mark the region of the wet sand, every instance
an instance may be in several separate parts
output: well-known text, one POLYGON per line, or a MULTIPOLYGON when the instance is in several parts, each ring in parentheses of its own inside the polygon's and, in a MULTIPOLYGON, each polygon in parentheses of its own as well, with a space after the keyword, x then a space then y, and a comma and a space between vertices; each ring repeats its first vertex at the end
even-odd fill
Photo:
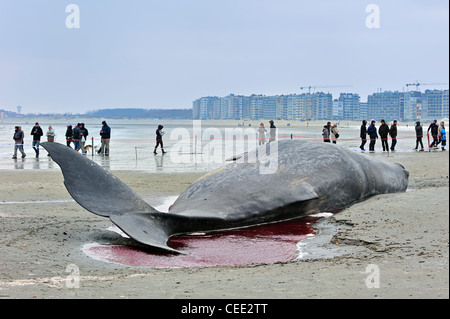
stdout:
MULTIPOLYGON (((109 220, 89 213, 73 201, 63 185, 63 176, 59 170, 1 170, 0 205, 1 234, 0 241, 0 298, 199 298, 270 298, 449 298, 449 152, 411 153, 367 154, 389 162, 399 162, 410 171, 410 184, 408 192, 376 196, 348 208, 330 218, 324 219, 317 225, 318 235, 301 243, 302 258, 288 262, 246 266, 221 266, 206 268, 162 269, 126 266, 94 260, 83 253, 80 247, 89 242, 108 242, 112 234, 105 230, 112 225, 109 220), (73 264, 80 271, 80 279, 78 288, 72 280, 73 264)), ((156 205, 161 197, 179 194, 203 173, 172 174, 131 171, 113 171, 116 175, 150 203, 156 205)))

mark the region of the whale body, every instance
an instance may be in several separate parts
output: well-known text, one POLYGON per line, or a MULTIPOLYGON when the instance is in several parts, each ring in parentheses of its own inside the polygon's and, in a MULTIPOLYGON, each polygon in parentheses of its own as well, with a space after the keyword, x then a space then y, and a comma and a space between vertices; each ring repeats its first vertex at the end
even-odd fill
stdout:
POLYGON ((159 212, 147 203, 129 187, 111 173, 83 155, 64 145, 56 143, 41 143, 60 167, 64 176, 64 184, 75 201, 90 212, 108 218, 130 237, 141 243, 167 252, 184 253, 169 246, 168 239, 173 235, 241 228, 290 220, 318 212, 338 210, 374 195, 407 191, 409 173, 403 166, 382 161, 364 154, 359 154, 332 144, 297 140, 282 140, 277 143, 276 152, 269 155, 276 160, 276 168, 269 174, 261 174, 263 168, 269 164, 248 160, 269 151, 269 144, 264 145, 248 153, 239 160, 226 165, 217 170, 207 174, 189 186, 176 200, 168 213, 159 212), (78 183, 87 178, 88 182, 78 183))

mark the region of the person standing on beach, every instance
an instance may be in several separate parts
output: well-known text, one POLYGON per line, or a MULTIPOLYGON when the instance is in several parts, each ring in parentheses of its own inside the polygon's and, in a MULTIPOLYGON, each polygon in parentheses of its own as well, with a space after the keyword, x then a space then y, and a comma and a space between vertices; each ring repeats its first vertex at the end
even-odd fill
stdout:
POLYGON ((375 150, 376 139, 378 139, 377 129, 376 129, 375 125, 376 121, 374 120, 372 120, 370 126, 369 126, 367 131, 370 138, 369 150, 370 152, 374 152, 375 150))
POLYGON ((23 148, 24 142, 24 132, 22 131, 20 126, 16 126, 15 129, 15 131, 13 137, 14 142, 15 140, 14 153, 12 159, 17 159, 17 150, 19 150, 21 152, 22 156, 23 159, 24 157, 25 159, 26 155, 23 148))
POLYGON ((383 151, 389 151, 388 138, 389 132, 389 128, 385 121, 386 120, 381 120, 381 124, 379 130, 379 134, 381 139, 383 151))
POLYGON ((48 130, 46 134, 48 143, 49 142, 54 142, 56 134, 55 133, 54 129, 53 129, 51 125, 50 127, 49 125, 48 130))
POLYGON ((428 135, 431 129, 431 133, 433 140, 433 141, 430 146, 430 148, 437 147, 439 143, 438 137, 439 133, 439 127, 437 124, 437 120, 434 120, 430 125, 428 128, 427 133, 428 135))
POLYGON ((89 135, 88 129, 86 128, 84 123, 81 123, 80 126, 80 131, 79 129, 80 135, 80 149, 82 150, 82 154, 85 155, 87 152, 85 148, 85 144, 87 140, 87 136, 89 135))
POLYGON ((392 125, 391 126, 390 130, 389 128, 389 133, 392 139, 391 150, 391 151, 395 151, 395 147, 397 143, 397 120, 394 120, 392 125))
POLYGON ((261 122, 259 129, 258 128, 259 136, 259 145, 264 145, 266 141, 265 134, 268 131, 265 128, 264 124, 262 123, 261 122))
POLYGON ((417 121, 416 124, 415 128, 416 134, 416 146, 414 150, 418 150, 419 143, 421 146, 421 147, 420 151, 424 151, 424 148, 422 140, 423 136, 423 129, 420 123, 420 121, 417 121))
POLYGON ((272 120, 269 121, 270 125, 270 136, 269 143, 275 141, 276 139, 277 129, 275 125, 274 126, 274 121, 272 120))
POLYGON ((154 149, 154 153, 156 156, 157 152, 157 149, 160 144, 162 152, 164 155, 165 153, 163 143, 162 137, 165 133, 166 132, 162 131, 163 127, 162 125, 159 125, 157 130, 156 131, 156 145, 154 149))
POLYGON ((110 127, 107 125, 106 121, 103 121, 102 124, 102 128, 100 132, 101 138, 101 147, 98 153, 107 156, 109 156, 109 147, 110 143, 111 131, 110 127))
POLYGON ((442 122, 439 124, 438 131, 438 141, 437 145, 439 145, 442 141, 442 132, 443 128, 445 133, 445 131, 444 122, 442 122))
POLYGON ((330 139, 330 131, 328 126, 326 124, 323 128, 322 133, 323 138, 323 142, 329 143, 331 142, 330 139))
POLYGON ((442 151, 445 151, 446 141, 446 135, 445 124, 442 120, 440 127, 440 129, 441 129, 439 133, 440 133, 440 138, 442 151))
POLYGON ((67 127, 65 135, 66 139, 66 144, 69 148, 73 140, 73 132, 72 125, 68 124, 67 127))
POLYGON ((31 135, 33 136, 32 148, 33 148, 36 154, 36 158, 39 158, 39 148, 41 136, 43 136, 43 131, 38 122, 36 122, 35 125, 31 131, 31 135))
POLYGON ((367 127, 366 129, 367 121, 365 120, 363 120, 362 123, 360 130, 360 132, 361 144, 359 148, 363 151, 365 151, 365 149, 364 147, 367 141, 367 127))
POLYGON ((80 149, 80 142, 81 138, 80 133, 80 123, 78 123, 73 129, 73 135, 74 149, 78 152, 80 149))
POLYGON ((337 143, 337 139, 339 136, 339 130, 337 126, 337 124, 333 124, 335 125, 331 126, 330 131, 330 136, 333 144, 335 144, 337 143))

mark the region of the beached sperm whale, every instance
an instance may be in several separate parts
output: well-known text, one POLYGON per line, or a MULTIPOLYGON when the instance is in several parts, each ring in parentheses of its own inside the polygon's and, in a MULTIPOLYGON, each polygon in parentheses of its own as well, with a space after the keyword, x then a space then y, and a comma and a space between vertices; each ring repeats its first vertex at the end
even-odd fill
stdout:
POLYGON ((41 143, 61 169, 64 176, 64 184, 71 195, 82 207, 95 214, 107 217, 128 235, 138 242, 167 251, 183 253, 168 246, 167 242, 170 236, 195 232, 206 232, 278 222, 296 218, 316 212, 340 209, 373 195, 406 191, 409 173, 401 165, 388 163, 364 154, 360 154, 326 143, 290 140, 282 140, 277 143, 277 151, 271 154, 277 165, 274 171, 269 174, 261 174, 261 167, 271 163, 249 160, 252 156, 270 150, 268 144, 246 154, 243 163, 234 162, 204 176, 187 188, 174 203, 168 213, 159 212, 148 204, 126 185, 116 177, 85 156, 64 145, 56 143, 41 143))

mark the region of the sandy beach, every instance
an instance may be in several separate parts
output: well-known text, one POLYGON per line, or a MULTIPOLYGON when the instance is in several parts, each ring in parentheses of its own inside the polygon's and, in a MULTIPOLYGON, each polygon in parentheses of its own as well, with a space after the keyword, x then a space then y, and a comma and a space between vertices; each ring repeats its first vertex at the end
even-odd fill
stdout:
MULTIPOLYGON (((333 216, 322 220, 315 226, 318 230, 317 235, 302 242, 304 257, 287 262, 246 266, 221 266, 205 268, 160 269, 144 267, 132 267, 95 260, 84 254, 80 248, 86 243, 108 241, 110 221, 89 213, 73 201, 64 186, 62 173, 58 170, 0 170, 0 219, 2 227, 0 242, 0 299, 63 298, 238 298, 292 299, 303 298, 449 298, 449 152, 436 152, 380 153, 363 155, 377 157, 381 160, 400 163, 411 173, 408 192, 376 196, 352 206, 333 216), (79 284, 75 287, 70 285, 71 264, 79 269, 79 284)), ((112 171, 116 175, 151 204, 159 198, 179 194, 204 173, 153 173, 137 171, 112 171)))

